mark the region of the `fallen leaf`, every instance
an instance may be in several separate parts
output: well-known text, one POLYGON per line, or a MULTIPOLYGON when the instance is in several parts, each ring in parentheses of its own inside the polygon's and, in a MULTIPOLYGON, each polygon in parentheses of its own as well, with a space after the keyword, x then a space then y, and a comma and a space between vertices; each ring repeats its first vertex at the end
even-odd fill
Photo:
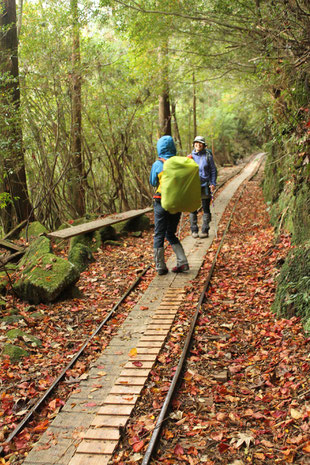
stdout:
POLYGON ((138 349, 134 348, 130 350, 129 355, 131 357, 136 357, 137 355, 137 350, 138 349))

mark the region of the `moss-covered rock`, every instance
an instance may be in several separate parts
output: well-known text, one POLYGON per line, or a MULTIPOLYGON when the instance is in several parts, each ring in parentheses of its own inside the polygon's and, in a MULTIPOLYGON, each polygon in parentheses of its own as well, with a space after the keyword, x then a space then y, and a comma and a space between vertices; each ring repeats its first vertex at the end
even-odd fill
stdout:
POLYGON ((150 219, 145 215, 141 215, 136 217, 129 220, 126 225, 125 230, 130 232, 134 232, 141 231, 149 229, 150 225, 150 219))
POLYGON ((122 242, 116 241, 108 240, 103 244, 107 245, 116 246, 118 247, 123 245, 122 242))
POLYGON ((23 319, 24 318, 20 315, 16 315, 12 314, 14 315, 8 315, 4 317, 0 320, 1 323, 4 323, 8 325, 14 323, 15 323, 23 319))
POLYGON ((36 221, 29 223, 28 227, 23 228, 19 236, 21 238, 27 239, 29 242, 34 240, 36 239, 42 234, 48 233, 48 231, 45 227, 44 225, 37 221, 36 221))
POLYGON ((147 230, 150 226, 150 219, 145 215, 142 215, 117 223, 113 226, 118 234, 125 234, 129 232, 147 230))
POLYGON ((28 357, 29 355, 29 353, 25 350, 18 346, 8 343, 6 344, 5 344, 3 348, 2 355, 6 355, 9 356, 12 361, 18 361, 24 357, 28 357))
POLYGON ((9 280, 8 275, 9 275, 16 270, 17 266, 14 264, 8 263, 5 267, 6 271, 1 271, 0 274, 0 293, 4 293, 9 282, 9 280))
POLYGON ((52 251, 51 243, 49 239, 43 236, 42 236, 33 241, 27 249, 19 264, 19 268, 31 261, 31 262, 38 261, 43 255, 51 253, 52 251))
POLYGON ((110 225, 107 225, 99 230, 99 231, 101 238, 102 243, 103 243, 108 240, 113 240, 117 239, 117 236, 115 228, 110 225))
POLYGON ((70 249, 68 257, 69 262, 73 263, 79 271, 80 272, 84 271, 88 266, 88 264, 94 261, 94 258, 91 249, 86 245, 82 243, 78 243, 71 247, 70 249))
POLYGON ((25 343, 35 346, 40 347, 42 344, 41 340, 30 334, 28 334, 19 329, 12 329, 6 333, 7 338, 13 340, 18 339, 16 338, 21 338, 23 339, 25 343))
POLYGON ((14 289, 21 298, 35 304, 42 302, 45 303, 54 301, 67 288, 75 283, 79 278, 79 270, 71 263, 64 259, 49 253, 40 257, 36 260, 30 260, 23 264, 23 268, 19 279, 13 285, 14 289))
POLYGON ((273 204, 277 201, 284 187, 285 177, 283 176, 282 167, 284 163, 276 163, 274 158, 280 158, 273 147, 272 152, 268 155, 265 166, 264 178, 263 189, 265 199, 273 204))
POLYGON ((294 202, 293 216, 294 230, 294 243, 301 244, 302 242, 310 240, 310 184, 303 183, 300 189, 298 189, 295 195, 294 202))
POLYGON ((310 241, 309 241, 301 247, 296 247, 290 251, 284 264, 281 269, 278 279, 278 284, 274 303, 272 308, 279 316, 290 317, 295 315, 302 317, 305 324, 309 326, 310 316, 310 241))
POLYGON ((90 233, 80 234, 77 236, 72 237, 70 240, 69 252, 78 244, 82 244, 86 246, 93 252, 97 251, 98 247, 99 249, 101 245, 101 237, 100 233, 98 230, 91 232, 90 233))

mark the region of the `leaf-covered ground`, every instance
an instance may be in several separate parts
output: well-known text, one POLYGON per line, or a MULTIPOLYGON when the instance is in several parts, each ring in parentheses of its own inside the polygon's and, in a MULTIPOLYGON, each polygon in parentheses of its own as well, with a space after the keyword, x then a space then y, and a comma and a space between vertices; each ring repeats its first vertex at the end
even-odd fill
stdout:
MULTIPOLYGON (((180 390, 174 400, 172 410, 163 428, 157 456, 153 459, 152 464, 261 465, 288 464, 310 464, 310 339, 303 332, 300 320, 295 317, 288 319, 278 318, 271 310, 279 268, 290 247, 289 237, 284 235, 276 240, 273 229, 268 222, 268 216, 260 188, 260 179, 255 179, 248 186, 237 208, 230 230, 218 259, 206 301, 201 311, 180 390)), ((190 317, 194 312, 218 244, 221 237, 220 233, 206 257, 204 266, 199 276, 188 289, 186 300, 175 321, 170 335, 155 367, 152 371, 148 385, 144 391, 143 402, 136 407, 135 415, 126 427, 126 436, 112 462, 119 465, 140 463, 146 448, 180 356, 190 317)), ((229 207, 220 228, 222 232, 229 213, 229 207)))
MULTIPOLYGON (((30 356, 14 363, 7 357, 0 357, 0 445, 6 439, 24 417, 28 411, 50 386, 68 364, 74 355, 93 332, 145 267, 152 262, 152 229, 143 232, 142 237, 129 236, 121 238, 122 246, 104 246, 95 253, 95 261, 83 272, 77 285, 79 292, 77 298, 69 296, 56 303, 48 305, 41 304, 33 306, 21 301, 10 290, 4 298, 7 304, 1 311, 0 340, 2 346, 10 341, 26 350, 30 356), (6 336, 11 329, 21 329, 27 336, 18 338, 12 341, 6 336), (27 335, 35 336, 40 340, 41 346, 33 345, 27 335)), ((125 301, 106 327, 91 342, 87 347, 85 353, 68 372, 58 390, 51 395, 41 410, 20 434, 8 445, 4 445, 5 455, 0 463, 18 464, 22 462, 24 455, 47 427, 64 403, 70 393, 102 351, 127 315, 129 310, 140 297, 154 275, 154 271, 151 267, 137 288, 125 301)), ((56 249, 55 253, 67 254, 56 249)))

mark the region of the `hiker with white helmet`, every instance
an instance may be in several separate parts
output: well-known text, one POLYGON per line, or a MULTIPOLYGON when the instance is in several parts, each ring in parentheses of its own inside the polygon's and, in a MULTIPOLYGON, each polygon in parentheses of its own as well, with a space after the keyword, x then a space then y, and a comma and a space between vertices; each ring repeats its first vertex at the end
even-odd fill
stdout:
POLYGON ((208 149, 204 138, 201 136, 196 136, 193 142, 193 151, 188 157, 193 159, 199 165, 199 174, 201 186, 201 195, 203 214, 201 233, 197 234, 199 230, 197 222, 197 210, 191 213, 190 214, 190 225, 192 236, 195 238, 199 237, 201 238, 205 238, 209 236, 209 232, 211 217, 210 206, 212 194, 215 190, 217 175, 217 170, 213 158, 212 150, 208 149))

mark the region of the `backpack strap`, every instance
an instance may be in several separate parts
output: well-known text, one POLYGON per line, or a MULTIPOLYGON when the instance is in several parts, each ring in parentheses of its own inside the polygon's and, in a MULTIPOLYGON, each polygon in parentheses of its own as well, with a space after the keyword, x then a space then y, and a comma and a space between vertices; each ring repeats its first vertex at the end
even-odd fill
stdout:
MULTIPOLYGON (((159 184, 156 188, 156 191, 154 195, 153 196, 154 199, 161 199, 161 180, 162 172, 158 174, 159 184)), ((166 160, 167 159, 161 158, 157 158, 163 163, 163 165, 166 160)))

